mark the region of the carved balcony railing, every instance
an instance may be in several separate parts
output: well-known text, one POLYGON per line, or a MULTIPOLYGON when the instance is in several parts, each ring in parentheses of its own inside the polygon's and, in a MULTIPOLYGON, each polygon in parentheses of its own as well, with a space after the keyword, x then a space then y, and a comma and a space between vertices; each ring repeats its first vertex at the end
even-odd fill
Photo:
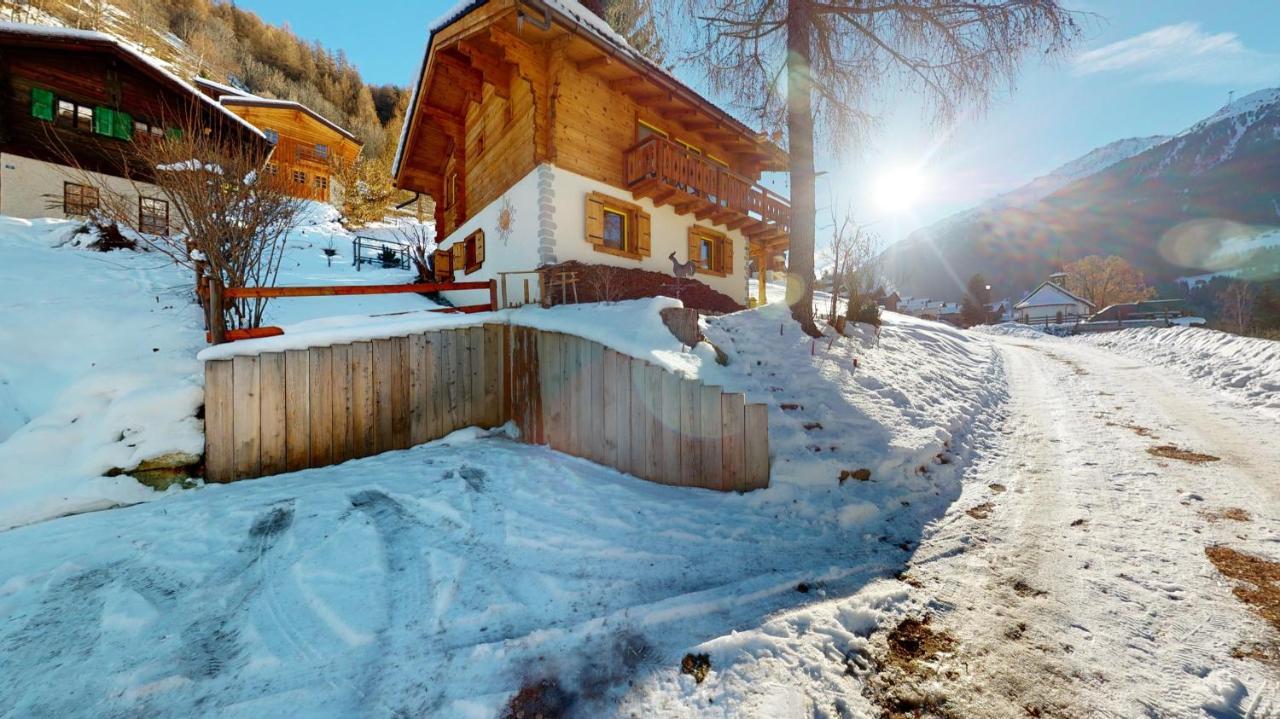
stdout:
POLYGON ((739 229, 750 238, 763 241, 789 236, 790 205, 785 198, 755 183, 750 179, 664 138, 654 136, 645 139, 625 152, 626 182, 636 197, 650 197, 656 205, 674 205, 678 214, 693 212, 698 219, 709 219, 730 229, 739 229))

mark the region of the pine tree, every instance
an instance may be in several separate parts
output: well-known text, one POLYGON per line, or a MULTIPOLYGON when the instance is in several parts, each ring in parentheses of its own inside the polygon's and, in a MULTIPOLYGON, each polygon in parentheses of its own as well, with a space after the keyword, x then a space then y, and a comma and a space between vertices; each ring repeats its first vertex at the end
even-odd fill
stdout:
POLYGON ((986 323, 989 316, 989 308, 991 301, 990 286, 981 274, 974 274, 968 281, 960 312, 962 325, 967 327, 986 323))

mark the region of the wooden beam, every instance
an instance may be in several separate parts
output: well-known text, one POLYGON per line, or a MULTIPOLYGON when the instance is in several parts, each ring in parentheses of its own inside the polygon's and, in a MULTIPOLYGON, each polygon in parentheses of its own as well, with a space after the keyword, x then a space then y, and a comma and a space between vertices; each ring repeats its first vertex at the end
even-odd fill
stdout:
POLYGON ((576 64, 577 69, 581 72, 587 72, 595 68, 612 65, 613 59, 608 55, 603 54, 598 56, 581 61, 576 64))
POLYGON ((438 107, 427 105, 421 108, 423 114, 439 125, 445 134, 455 139, 465 137, 465 121, 458 117, 438 107))
POLYGON ((611 90, 628 93, 647 84, 648 80, 643 76, 639 75, 635 75, 608 82, 608 86, 611 90))
MULTIPOLYGON (((494 87, 495 94, 505 99, 509 99, 510 89, 511 65, 493 54, 488 48, 482 47, 478 40, 464 40, 459 42, 458 47, 459 51, 466 55, 474 67, 480 71, 485 81, 494 87)), ((494 51, 501 52, 495 45, 494 51)))

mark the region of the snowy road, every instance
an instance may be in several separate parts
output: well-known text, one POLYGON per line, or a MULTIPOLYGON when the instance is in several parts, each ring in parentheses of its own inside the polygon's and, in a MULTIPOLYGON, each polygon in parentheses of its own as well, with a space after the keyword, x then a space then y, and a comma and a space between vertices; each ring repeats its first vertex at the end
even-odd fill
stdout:
POLYGON ((934 613, 934 627, 955 637, 955 653, 943 659, 935 677, 917 677, 920 687, 941 685, 948 716, 1280 717, 1280 673, 1275 664, 1276 632, 1232 595, 1232 585, 1206 558, 1205 547, 1219 544, 1280 561, 1280 448, 1274 421, 1208 389, 1189 385, 1176 374, 1077 341, 992 337, 1005 356, 1011 396, 1003 450, 971 466, 963 494, 916 553, 908 573, 919 584, 920 610, 934 613), (1168 445, 1221 458, 1199 463, 1152 455, 1148 449, 1168 445), (1272 663, 1232 655, 1271 653, 1272 663))

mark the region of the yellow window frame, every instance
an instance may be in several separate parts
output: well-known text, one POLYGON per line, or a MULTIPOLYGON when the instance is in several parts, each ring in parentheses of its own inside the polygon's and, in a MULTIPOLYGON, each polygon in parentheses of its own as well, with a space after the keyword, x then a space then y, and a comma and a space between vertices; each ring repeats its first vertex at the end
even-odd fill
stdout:
POLYGON ((623 252, 634 252, 633 247, 634 243, 631 239, 630 226, 630 221, 631 211, 612 206, 604 205, 602 208, 602 226, 605 215, 612 214, 619 216, 622 221, 622 247, 618 248, 613 248, 606 244, 604 247, 623 252))
POLYGON ((642 127, 646 128, 653 133, 665 139, 670 139, 670 134, 652 124, 640 119, 637 119, 637 129, 636 136, 637 142, 641 140, 640 135, 639 128, 642 127))
POLYGON ((682 146, 685 150, 700 156, 703 155, 703 150, 699 147, 682 139, 678 138, 674 140, 678 145, 682 146))

